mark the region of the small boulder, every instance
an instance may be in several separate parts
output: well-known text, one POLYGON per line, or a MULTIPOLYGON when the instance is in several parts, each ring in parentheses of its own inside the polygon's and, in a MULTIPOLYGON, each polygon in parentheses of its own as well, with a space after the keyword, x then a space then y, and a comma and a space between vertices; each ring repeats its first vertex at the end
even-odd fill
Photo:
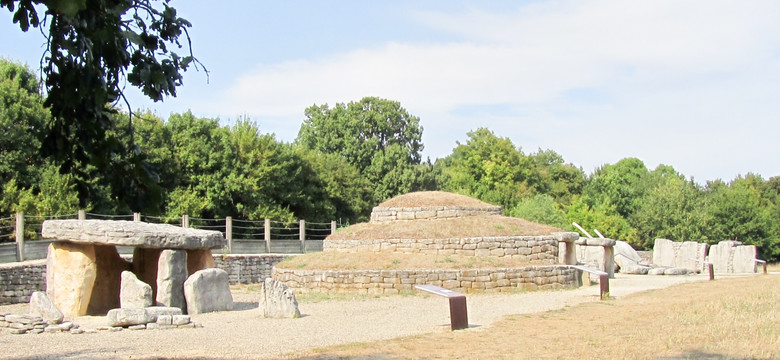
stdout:
POLYGON ((187 305, 187 310, 188 314, 195 314, 219 311, 228 311, 233 309, 233 300, 229 285, 229 276, 224 270, 213 268, 198 271, 191 275, 184 283, 184 293, 187 305))
POLYGON ((59 324, 63 321, 64 317, 63 313, 59 310, 44 292, 37 291, 32 293, 30 300, 29 312, 34 315, 39 316, 45 321, 50 324, 59 324))
POLYGON ((649 275, 664 275, 666 268, 662 267, 657 267, 655 268, 651 268, 648 272, 649 275))
POLYGON ((145 308, 153 305, 152 290, 151 286, 139 280, 135 274, 129 271, 122 271, 121 276, 120 303, 120 308, 145 308))
POLYGON ((285 283, 267 277, 262 285, 260 292, 259 309, 263 317, 270 318, 300 318, 300 313, 296 298, 292 290, 285 283))
POLYGON ((146 310, 147 309, 127 308, 110 309, 106 316, 109 324, 107 325, 112 327, 123 326, 130 326, 134 325, 145 324, 149 322, 149 316, 146 310))
POLYGON ((690 270, 685 268, 668 268, 664 270, 664 275, 686 275, 690 273, 690 270))

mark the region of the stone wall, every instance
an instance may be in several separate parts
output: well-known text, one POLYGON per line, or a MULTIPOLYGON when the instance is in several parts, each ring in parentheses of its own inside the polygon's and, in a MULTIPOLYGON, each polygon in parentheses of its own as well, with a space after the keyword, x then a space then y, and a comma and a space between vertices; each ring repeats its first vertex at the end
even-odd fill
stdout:
POLYGON ((467 256, 518 257, 526 258, 531 261, 539 261, 551 263, 558 263, 558 247, 562 237, 572 233, 557 233, 552 235, 542 236, 524 236, 480 237, 444 239, 385 239, 351 240, 326 239, 323 244, 323 251, 357 252, 362 251, 389 251, 403 253, 417 253, 447 255, 451 254, 467 256))
POLYGON ((239 284, 261 283, 267 278, 271 277, 271 272, 274 265, 290 255, 263 254, 247 255, 240 255, 232 254, 230 255, 214 255, 214 261, 215 267, 226 271, 229 277, 230 284, 239 284))
POLYGON ((46 276, 46 260, 35 260, 17 263, 0 264, 0 304, 5 304, 24 303, 29 302, 30 296, 34 291, 46 291, 46 286, 45 282, 46 276))
POLYGON ((433 206, 429 207, 374 207, 371 214, 370 223, 380 223, 396 221, 426 219, 444 219, 480 215, 502 215, 502 208, 499 206, 473 207, 453 206, 433 206))
POLYGON ((461 292, 500 292, 522 290, 541 290, 567 288, 576 288, 579 283, 577 277, 578 271, 565 265, 549 265, 547 266, 530 266, 514 268, 484 269, 459 269, 445 270, 441 269, 397 270, 331 270, 273 269, 273 279, 286 283, 292 289, 297 292, 323 292, 365 294, 396 294, 402 291, 411 291, 414 285, 430 284, 461 292))

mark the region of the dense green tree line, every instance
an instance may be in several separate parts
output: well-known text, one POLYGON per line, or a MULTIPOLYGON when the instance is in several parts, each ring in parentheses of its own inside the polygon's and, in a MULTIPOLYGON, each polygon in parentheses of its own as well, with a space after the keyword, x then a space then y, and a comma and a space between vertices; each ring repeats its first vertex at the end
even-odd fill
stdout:
MULTIPOLYGON (((115 112, 104 140, 122 143, 117 147, 131 149, 138 163, 121 165, 122 172, 142 172, 145 183, 115 181, 115 167, 81 163, 79 171, 61 172, 60 158, 41 156, 41 144, 50 114, 40 94, 37 79, 25 66, 0 60, 0 217, 18 211, 43 215, 71 213, 80 208, 103 213, 128 213, 132 211, 175 217, 185 214, 206 218, 235 217, 253 220, 265 218, 355 222, 366 219, 372 207, 384 200, 403 193, 420 190, 442 190, 462 193, 504 207, 506 214, 572 230, 571 221, 642 248, 651 248, 655 238, 711 242, 730 239, 760 246, 761 256, 774 261, 780 257, 780 177, 766 179, 750 173, 727 182, 718 180, 699 185, 665 164, 649 170, 639 158, 625 158, 614 164, 606 164, 589 175, 550 149, 526 153, 520 147, 484 128, 469 131, 466 143, 458 143, 451 154, 432 163, 422 160, 422 129, 419 119, 393 100, 370 97, 346 104, 314 105, 306 109, 297 140, 287 144, 266 133, 249 119, 240 119, 226 126, 217 119, 199 117, 191 113, 173 114, 165 120, 149 112, 138 112, 131 122, 127 114, 115 112)), ((115 154, 119 162, 126 156, 115 154)))

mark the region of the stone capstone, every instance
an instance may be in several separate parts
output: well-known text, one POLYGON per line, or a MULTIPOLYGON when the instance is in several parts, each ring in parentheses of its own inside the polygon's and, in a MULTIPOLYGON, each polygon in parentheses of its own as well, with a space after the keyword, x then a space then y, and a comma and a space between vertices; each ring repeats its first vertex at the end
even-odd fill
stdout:
POLYGON ((300 313, 297 301, 293 291, 287 285, 282 282, 274 280, 269 278, 265 280, 261 287, 260 293, 259 308, 262 316, 268 318, 300 318, 300 313))
POLYGON ((187 253, 183 250, 176 250, 166 249, 161 252, 158 260, 157 273, 157 285, 156 304, 163 306, 176 307, 186 311, 187 306, 185 298, 183 285, 187 278, 187 253))
POLYGON ((29 311, 31 315, 39 316, 48 323, 53 325, 62 323, 64 317, 63 313, 59 310, 44 292, 37 291, 32 293, 30 300, 29 311))
POLYGON ((226 272, 220 269, 211 268, 198 271, 191 275, 184 284, 184 294, 186 299, 188 315, 219 311, 228 311, 233 309, 233 300, 229 285, 229 278, 226 272))
POLYGON ((121 273, 120 308, 145 308, 153 305, 152 288, 151 286, 138 279, 135 274, 130 271, 125 271, 121 273))
POLYGON ((185 249, 201 249, 222 248, 227 242, 221 232, 206 230, 179 227, 167 224, 156 224, 130 221, 108 220, 45 220, 42 226, 42 237, 78 243, 130 246, 146 248, 185 249))

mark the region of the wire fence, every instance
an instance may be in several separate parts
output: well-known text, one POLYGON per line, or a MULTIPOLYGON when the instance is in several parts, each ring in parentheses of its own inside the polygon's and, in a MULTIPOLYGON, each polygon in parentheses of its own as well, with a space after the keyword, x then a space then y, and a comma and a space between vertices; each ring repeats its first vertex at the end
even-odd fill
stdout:
POLYGON ((81 211, 74 214, 56 215, 50 216, 22 215, 23 232, 19 233, 16 228, 20 225, 19 215, 0 218, 0 243, 11 242, 16 242, 18 236, 22 236, 24 241, 32 241, 44 239, 41 233, 43 221, 53 219, 86 219, 139 221, 158 224, 166 224, 205 230, 220 231, 226 239, 244 241, 295 240, 324 240, 339 225, 334 221, 328 223, 300 221, 279 221, 267 219, 261 220, 252 220, 224 218, 197 218, 184 215, 180 217, 168 217, 133 214, 100 214, 81 211))

